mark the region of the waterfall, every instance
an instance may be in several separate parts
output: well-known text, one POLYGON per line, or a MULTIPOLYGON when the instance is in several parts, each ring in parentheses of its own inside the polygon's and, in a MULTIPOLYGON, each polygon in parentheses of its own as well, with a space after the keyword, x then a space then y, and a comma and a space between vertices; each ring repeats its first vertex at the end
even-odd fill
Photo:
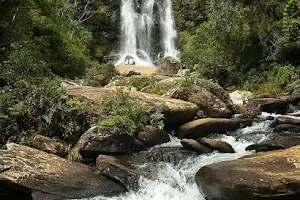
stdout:
POLYGON ((177 37, 177 33, 175 29, 175 24, 174 19, 172 15, 172 4, 171 0, 162 0, 159 7, 160 13, 160 24, 162 32, 162 43, 164 52, 164 56, 171 56, 177 58, 179 53, 176 49, 175 42, 177 37))
POLYGON ((157 4, 159 12, 161 35, 160 34, 161 46, 161 50, 164 56, 170 56, 178 58, 179 52, 176 47, 177 34, 175 28, 175 22, 172 13, 172 4, 171 0, 122 0, 121 7, 121 44, 119 60, 114 65, 131 64, 129 58, 133 59, 134 63, 139 66, 153 66, 153 60, 159 52, 154 52, 151 43, 154 37, 158 37, 153 35, 153 29, 155 28, 154 19, 154 8, 157 4))

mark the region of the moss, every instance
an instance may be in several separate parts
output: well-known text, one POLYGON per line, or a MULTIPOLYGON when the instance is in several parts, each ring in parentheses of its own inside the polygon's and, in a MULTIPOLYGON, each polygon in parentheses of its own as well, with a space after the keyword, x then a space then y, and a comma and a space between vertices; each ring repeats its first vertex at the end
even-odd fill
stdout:
POLYGON ((72 148, 69 147, 68 152, 67 159, 70 161, 74 161, 78 162, 82 161, 82 156, 80 154, 79 150, 80 150, 78 146, 79 145, 76 145, 72 148))

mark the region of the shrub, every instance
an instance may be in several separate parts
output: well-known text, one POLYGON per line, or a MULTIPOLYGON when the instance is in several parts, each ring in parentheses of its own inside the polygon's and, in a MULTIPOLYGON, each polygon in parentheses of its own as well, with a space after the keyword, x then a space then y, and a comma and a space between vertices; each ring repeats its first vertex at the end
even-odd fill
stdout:
POLYGON ((28 138, 32 135, 37 133, 43 135, 51 137, 56 136, 70 141, 74 141, 90 127, 91 122, 98 117, 91 113, 92 106, 90 102, 80 101, 68 97, 62 89, 60 79, 49 72, 45 68, 44 62, 38 59, 25 47, 21 45, 17 45, 8 57, 8 60, 3 62, 1 66, 0 76, 3 81, 0 91, 0 127, 1 131, 0 144, 4 144, 9 138, 13 137, 15 141, 24 141, 24 135, 28 138))
POLYGON ((109 127, 113 134, 125 134, 134 135, 143 129, 144 125, 148 123, 150 117, 148 112, 143 104, 134 102, 132 98, 130 97, 128 92, 118 89, 116 96, 109 100, 103 101, 102 104, 103 108, 103 112, 106 113, 107 118, 99 123, 104 126, 109 127))
POLYGON ((88 69, 87 67, 86 73, 84 77, 84 83, 91 86, 103 86, 107 84, 108 84, 112 77, 116 75, 116 72, 115 67, 110 61, 109 63, 100 65, 100 64, 96 62, 92 62, 92 64, 88 69))

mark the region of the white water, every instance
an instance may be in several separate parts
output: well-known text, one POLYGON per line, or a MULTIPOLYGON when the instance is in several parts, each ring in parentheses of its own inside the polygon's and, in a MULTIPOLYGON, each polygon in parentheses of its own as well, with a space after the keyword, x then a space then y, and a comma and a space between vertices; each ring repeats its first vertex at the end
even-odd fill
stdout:
POLYGON ((177 32, 176 34, 174 19, 172 13, 172 4, 171 0, 141 0, 140 3, 135 0, 122 0, 121 9, 121 47, 119 60, 114 64, 117 65, 125 64, 125 60, 129 57, 132 57, 136 65, 143 66, 153 66, 153 61, 151 55, 152 50, 151 45, 151 41, 153 38, 152 31, 153 33, 154 23, 153 19, 155 2, 158 5, 160 13, 161 39, 162 43, 163 55, 178 58, 179 52, 176 48, 175 42, 177 38, 177 32))
MULTIPOLYGON (((190 157, 176 165, 164 162, 159 162, 155 164, 155 170, 158 174, 155 179, 151 179, 143 177, 140 178, 139 183, 140 188, 136 191, 129 192, 121 196, 108 198, 106 197, 96 197, 88 200, 195 200, 193 199, 201 200, 205 200, 203 196, 199 191, 195 182, 194 181, 194 177, 197 171, 203 166, 214 163, 227 160, 234 160, 246 155, 251 154, 251 152, 244 151, 246 147, 258 141, 262 141, 268 138, 263 134, 257 134, 259 135, 254 135, 247 139, 242 139, 238 140, 231 136, 219 135, 218 138, 227 142, 232 145, 236 152, 235 154, 227 154, 215 152, 208 154, 190 157)), ((253 126, 244 128, 237 131, 239 135, 243 135, 248 134, 254 131, 267 131, 269 128, 270 121, 262 121, 264 122, 254 123, 253 126)), ((177 138, 172 138, 171 142, 170 142, 161 146, 168 146, 172 147, 181 146, 180 142, 177 138)), ((142 168, 148 166, 140 166, 142 168)))

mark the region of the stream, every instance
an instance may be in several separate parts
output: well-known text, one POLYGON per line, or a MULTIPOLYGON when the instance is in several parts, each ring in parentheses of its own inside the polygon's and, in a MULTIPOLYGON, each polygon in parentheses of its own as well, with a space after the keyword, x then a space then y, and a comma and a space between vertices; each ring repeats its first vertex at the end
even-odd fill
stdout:
MULTIPOLYGON (((240 129, 231 133, 230 136, 226 135, 214 135, 211 137, 229 142, 235 150, 237 152, 233 154, 227 154, 215 152, 196 156, 190 156, 176 164, 164 162, 148 163, 142 166, 138 166, 141 168, 146 168, 151 164, 151 168, 157 172, 157 175, 152 179, 148 177, 140 177, 139 182, 139 189, 136 191, 131 191, 116 197, 104 197, 100 196, 88 199, 89 200, 197 200, 205 200, 204 196, 200 193, 194 180, 194 177, 197 171, 203 166, 222 161, 234 160, 244 156, 252 154, 252 152, 245 151, 246 147, 254 143, 261 142, 268 139, 268 136, 271 135, 272 129, 269 125, 273 122, 264 119, 268 116, 276 117, 281 116, 267 113, 263 113, 258 117, 258 121, 254 122, 252 126, 240 129), (269 134, 263 134, 265 133, 271 133, 269 134)), ((172 137, 171 142, 158 146, 161 147, 174 147, 181 146, 179 139, 172 137)))

